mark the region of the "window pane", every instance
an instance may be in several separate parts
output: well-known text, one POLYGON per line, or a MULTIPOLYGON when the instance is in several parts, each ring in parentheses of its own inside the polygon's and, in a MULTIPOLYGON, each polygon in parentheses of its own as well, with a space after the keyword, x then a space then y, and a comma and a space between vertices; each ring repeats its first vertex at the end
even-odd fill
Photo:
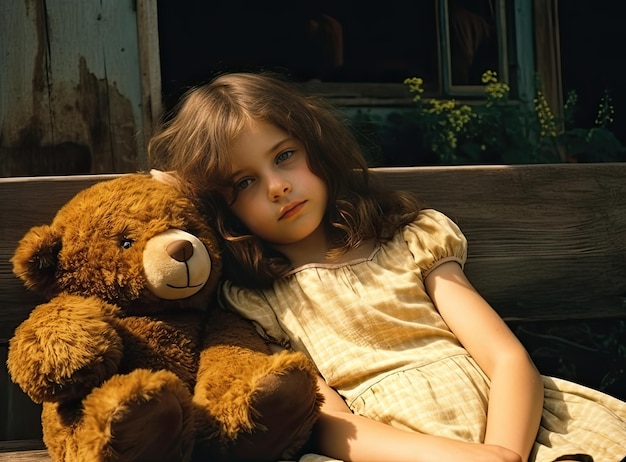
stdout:
POLYGON ((496 71, 501 79, 506 80, 506 68, 501 64, 506 63, 505 53, 506 49, 506 33, 504 13, 504 8, 499 0, 447 0, 447 20, 445 27, 447 34, 444 41, 450 45, 443 50, 446 55, 444 62, 447 67, 450 85, 455 86, 471 86, 482 85, 481 78, 482 74, 488 70, 496 71))
POLYGON ((289 73, 294 79, 303 82, 315 80, 332 83, 402 83, 405 77, 422 76, 426 88, 439 88, 439 75, 436 0, 385 0, 383 4, 349 0, 326 0, 305 3, 278 1, 261 2, 257 0, 227 1, 185 0, 174 2, 161 0, 158 4, 163 87, 166 95, 179 92, 179 88, 207 80, 217 73, 227 71, 267 69, 289 73))

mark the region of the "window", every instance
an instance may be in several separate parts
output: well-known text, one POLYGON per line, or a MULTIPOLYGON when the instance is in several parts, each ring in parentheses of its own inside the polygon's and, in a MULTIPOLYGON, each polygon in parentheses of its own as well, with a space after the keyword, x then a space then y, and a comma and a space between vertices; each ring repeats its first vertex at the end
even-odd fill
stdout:
POLYGON ((449 0, 440 2, 441 20, 441 37, 442 45, 441 58, 442 80, 444 91, 453 92, 461 92, 465 89, 471 91, 471 86, 482 86, 481 77, 486 70, 492 70, 497 72, 500 79, 508 82, 507 51, 506 3, 502 0, 449 0))
POLYGON ((510 68, 518 68, 516 48, 516 28, 519 5, 529 4, 530 0, 390 0, 374 4, 353 0, 327 0, 298 4, 281 0, 261 2, 251 0, 229 1, 186 0, 171 2, 160 0, 158 6, 163 90, 167 100, 174 100, 189 86, 208 80, 218 72, 263 69, 287 73, 312 91, 334 98, 341 105, 387 105, 410 104, 410 98, 402 81, 407 77, 419 76, 424 80, 426 91, 434 95, 476 95, 481 73, 488 69, 494 70, 514 88, 516 75, 510 68))

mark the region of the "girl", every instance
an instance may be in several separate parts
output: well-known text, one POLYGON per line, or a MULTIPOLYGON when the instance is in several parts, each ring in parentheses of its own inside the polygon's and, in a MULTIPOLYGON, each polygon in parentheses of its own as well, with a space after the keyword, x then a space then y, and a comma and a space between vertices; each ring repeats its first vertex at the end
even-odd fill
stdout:
POLYGON ((435 210, 421 210, 413 197, 385 189, 372 178, 355 139, 326 103, 300 93, 296 87, 276 77, 257 74, 229 74, 188 93, 175 116, 150 143, 150 154, 161 168, 175 171, 212 213, 224 242, 231 269, 223 286, 222 302, 256 323, 264 336, 275 344, 305 352, 316 364, 326 402, 319 424, 318 451, 340 459, 362 461, 478 460, 521 461, 583 460, 618 461, 626 457, 626 402, 570 382, 540 376, 521 344, 485 300, 475 290, 462 272, 467 250, 464 235, 450 219, 435 210))

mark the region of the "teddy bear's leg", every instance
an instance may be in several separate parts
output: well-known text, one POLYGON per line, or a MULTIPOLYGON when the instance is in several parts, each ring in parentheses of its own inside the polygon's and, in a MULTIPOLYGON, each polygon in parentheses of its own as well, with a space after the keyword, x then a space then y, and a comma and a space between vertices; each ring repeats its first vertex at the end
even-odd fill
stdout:
POLYGON ((80 423, 82 414, 80 400, 68 403, 61 403, 44 402, 41 415, 43 434, 43 439, 48 451, 49 455, 54 462, 63 462, 67 460, 76 460, 75 455, 77 452, 77 442, 74 436, 74 432, 80 423))
POLYGON ((176 462, 190 460, 195 436, 191 395, 184 385, 173 373, 165 371, 153 372, 139 369, 125 375, 114 376, 84 399, 81 406, 72 407, 67 405, 48 406, 42 417, 44 428, 44 439, 54 460, 69 460, 77 462, 120 462, 124 461, 143 462, 176 462), (64 457, 56 459, 57 454, 64 457))
MULTIPOLYGON (((230 461, 270 461, 293 458, 305 443, 318 416, 321 397, 317 390, 315 372, 304 354, 289 352, 269 355, 243 349, 228 352, 222 351, 223 357, 231 358, 230 371, 217 371, 217 361, 212 363, 211 373, 200 373, 193 400, 198 408, 205 411, 197 417, 199 435, 214 435, 214 439, 197 440, 194 460, 230 461), (223 374, 218 377, 215 373, 223 374)), ((205 351, 205 356, 213 353, 205 351)))

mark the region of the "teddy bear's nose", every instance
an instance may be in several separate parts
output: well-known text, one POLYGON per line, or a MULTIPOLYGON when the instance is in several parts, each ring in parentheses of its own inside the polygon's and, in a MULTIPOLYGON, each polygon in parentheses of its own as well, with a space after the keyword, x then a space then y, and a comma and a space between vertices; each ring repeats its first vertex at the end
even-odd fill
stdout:
POLYGON ((172 258, 180 262, 184 262, 189 260, 193 254, 193 248, 192 243, 186 240, 177 240, 172 242, 167 246, 166 251, 172 258))

